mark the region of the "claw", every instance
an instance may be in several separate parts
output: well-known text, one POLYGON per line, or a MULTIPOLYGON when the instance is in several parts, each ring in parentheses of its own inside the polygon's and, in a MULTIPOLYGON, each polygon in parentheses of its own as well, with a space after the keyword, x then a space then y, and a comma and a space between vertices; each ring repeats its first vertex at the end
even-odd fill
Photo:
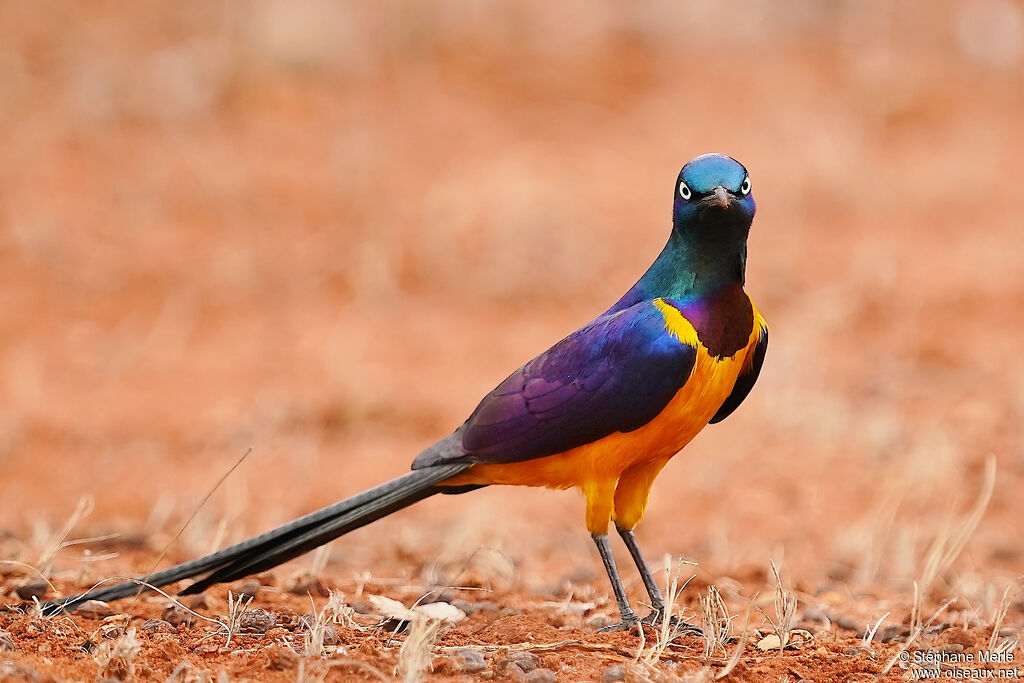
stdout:
POLYGON ((629 631, 635 629, 642 621, 634 615, 632 618, 627 618, 617 623, 598 629, 596 633, 606 633, 620 631, 629 631))
MULTIPOLYGON (((700 627, 689 623, 675 616, 672 616, 669 623, 671 631, 676 635, 690 634, 693 635, 702 635, 702 631, 700 627)), ((663 620, 663 611, 655 609, 641 620, 642 624, 655 628, 660 628, 663 620)))

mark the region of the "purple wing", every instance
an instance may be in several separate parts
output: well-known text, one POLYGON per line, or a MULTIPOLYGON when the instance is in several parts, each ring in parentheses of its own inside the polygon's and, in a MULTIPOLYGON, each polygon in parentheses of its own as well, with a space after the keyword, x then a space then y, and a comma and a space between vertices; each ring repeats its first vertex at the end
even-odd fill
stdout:
POLYGON ((648 423, 660 413, 689 378, 697 351, 667 332, 663 315, 648 301, 598 319, 564 339, 511 375, 483 399, 466 423, 450 437, 423 452, 412 465, 416 468, 447 462, 507 463, 532 459, 559 453, 597 440, 615 432, 630 432, 648 423))

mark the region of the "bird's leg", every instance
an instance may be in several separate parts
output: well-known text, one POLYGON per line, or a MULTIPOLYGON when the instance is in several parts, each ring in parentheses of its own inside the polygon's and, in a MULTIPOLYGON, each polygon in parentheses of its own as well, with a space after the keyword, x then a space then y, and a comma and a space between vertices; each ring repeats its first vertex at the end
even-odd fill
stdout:
POLYGON ((640 574, 651 601, 652 606, 656 612, 663 612, 665 606, 664 598, 640 549, 632 529, 617 527, 618 533, 629 551, 640 574))
POLYGON ((639 618, 629 604, 626 594, 613 557, 607 533, 593 533, 592 537, 598 549, 613 590, 622 622, 600 629, 599 632, 606 632, 618 630, 628 630, 636 626, 639 622, 639 618))
MULTIPOLYGON (((666 606, 664 598, 640 549, 632 529, 617 527, 619 534, 630 553, 640 574, 651 601, 652 612, 642 619, 642 623, 654 626, 659 625, 664 618, 666 606)), ((688 632, 700 634, 700 628, 674 616, 671 619, 671 628, 681 633, 688 632)))

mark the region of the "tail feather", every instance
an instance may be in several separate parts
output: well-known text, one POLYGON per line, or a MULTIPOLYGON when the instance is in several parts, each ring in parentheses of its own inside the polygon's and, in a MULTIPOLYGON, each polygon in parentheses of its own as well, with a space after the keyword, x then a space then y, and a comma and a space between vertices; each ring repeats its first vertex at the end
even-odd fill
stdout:
POLYGON ((109 601, 136 595, 151 586, 158 587, 208 573, 206 577, 183 590, 183 594, 199 593, 214 584, 230 581, 274 567, 345 534, 441 491, 436 485, 468 468, 468 464, 452 464, 420 469, 297 519, 257 536, 200 558, 177 565, 134 581, 122 582, 85 593, 42 603, 43 614, 54 614, 75 609, 87 600, 109 601))
POLYGON ((437 493, 437 489, 432 486, 428 488, 418 488, 398 489, 384 494, 372 501, 312 527, 300 534, 283 539, 279 542, 267 543, 253 549, 230 564, 220 567, 209 575, 183 590, 182 594, 198 594, 214 584, 233 581, 272 568, 301 555, 336 538, 437 493))

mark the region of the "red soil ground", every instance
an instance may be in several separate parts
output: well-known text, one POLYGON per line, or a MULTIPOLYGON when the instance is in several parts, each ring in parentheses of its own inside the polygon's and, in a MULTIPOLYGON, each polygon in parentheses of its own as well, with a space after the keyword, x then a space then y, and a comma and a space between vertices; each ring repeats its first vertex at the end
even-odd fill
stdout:
MULTIPOLYGON (((661 475, 639 535, 650 557, 684 556, 682 605, 692 613, 713 584, 736 617, 727 651, 706 659, 700 638, 683 635, 634 680, 699 679, 722 672, 741 641, 747 644, 725 680, 875 680, 907 642, 917 582, 927 577, 929 548, 956 537, 983 490, 986 459, 998 463, 994 491, 964 550, 929 582, 920 602, 925 621, 951 600, 909 650, 972 652, 988 647, 1005 589, 1012 591, 996 641, 1020 657, 1024 505, 1024 283, 1019 182, 1024 144, 1020 5, 997 3, 754 4, 736 18, 733 10, 535 4, 342 7, 310 0, 297 3, 5 3, 0 10, 0 533, 0 605, 19 606, 17 594, 85 495, 94 505, 65 538, 118 537, 63 548, 46 572, 60 594, 198 555, 400 474, 419 450, 449 432, 506 373, 601 310, 635 280, 666 240, 672 181, 684 160, 711 149, 732 154, 749 167, 759 208, 750 243, 748 290, 771 325, 772 345, 759 385, 735 416, 702 434, 661 475), (813 638, 800 649, 763 653, 754 646, 776 617, 770 558, 798 599, 796 624, 813 638), (175 533, 217 479, 251 446, 253 451, 178 538, 175 533), (862 631, 885 616, 874 642, 861 649, 862 631)), ((593 626, 615 611, 575 493, 495 489, 430 500, 334 543, 319 576, 352 607, 380 594, 411 604, 437 585, 467 587, 441 597, 483 607, 440 636, 431 651, 434 680, 517 677, 508 652, 527 649, 561 681, 598 680, 608 666, 650 655, 655 634, 595 634, 593 626), (459 674, 453 648, 472 645, 486 657, 483 673, 459 674)), ((364 614, 336 626, 338 644, 306 659, 299 619, 311 603, 285 586, 312 561, 305 557, 268 575, 250 607, 276 614, 275 631, 227 636, 209 621, 141 635, 135 678, 193 680, 367 680, 395 675, 402 641, 364 614)), ((96 654, 128 623, 161 615, 166 599, 117 602, 107 623, 77 615, 48 621, 1 610, 0 679, 79 680, 130 674, 98 667, 96 654)), ((196 612, 223 619, 228 587, 218 587, 196 612)), ((639 603, 643 586, 627 571, 630 595, 639 603)), ((882 677, 900 681, 908 673, 897 664, 882 677)))

